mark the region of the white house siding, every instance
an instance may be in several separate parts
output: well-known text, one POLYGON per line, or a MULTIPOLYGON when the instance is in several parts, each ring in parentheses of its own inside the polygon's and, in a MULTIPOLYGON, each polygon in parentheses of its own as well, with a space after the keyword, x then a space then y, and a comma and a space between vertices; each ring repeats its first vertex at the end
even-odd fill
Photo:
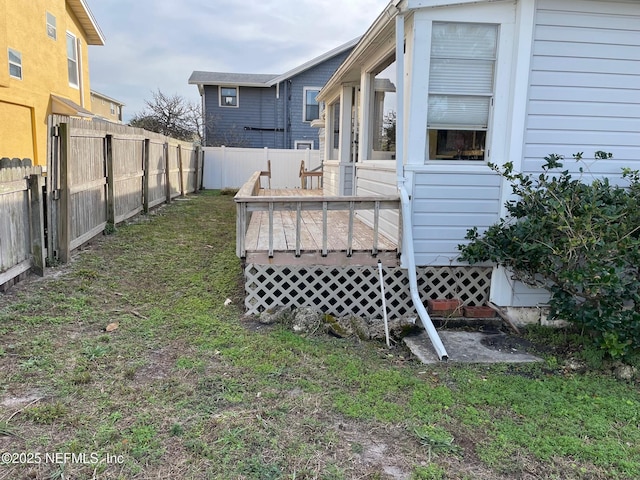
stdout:
POLYGON ((501 203, 501 178, 486 167, 477 167, 472 171, 461 169, 456 173, 445 167, 439 171, 434 168, 414 172, 413 195, 413 233, 416 264, 420 266, 436 266, 461 265, 458 261, 459 252, 457 246, 465 242, 464 238, 468 229, 474 225, 483 230, 498 221, 501 203))
MULTIPOLYGON (((624 2, 580 0, 539 0, 536 10, 524 146, 523 171, 534 174, 539 172, 545 156, 553 153, 565 156, 564 167, 574 171, 580 166, 571 160, 573 153, 582 152, 590 160, 597 149, 612 152, 615 157, 611 160, 602 160, 588 164, 588 171, 596 177, 618 177, 622 167, 640 167, 640 57, 640 40, 638 2, 624 2)), ((498 296, 497 303, 514 306, 534 306, 546 303, 550 295, 545 290, 528 288, 521 283, 504 280, 504 284, 511 284, 510 297, 498 296)), ((498 282, 498 275, 494 275, 493 281, 498 282)))
MULTIPOLYGON (((600 161, 591 166, 591 172, 597 175, 617 175, 624 166, 638 167, 640 163, 640 20, 638 1, 539 0, 536 13, 526 126, 523 171, 538 172, 545 156, 553 152, 571 158, 572 153, 583 152, 589 159, 597 149, 612 152, 615 159, 608 161, 600 161)), ((566 168, 576 164, 566 161, 566 168)))
MULTIPOLYGON (((356 182, 356 195, 361 196, 388 195, 398 195, 396 169, 396 164, 392 161, 366 161, 357 163, 356 182)), ((394 240, 398 240, 398 226, 399 216, 397 212, 389 211, 384 210, 380 212, 380 222, 379 224, 380 232, 394 240)), ((373 225, 373 212, 365 212, 358 214, 364 222, 373 225)))
POLYGON ((342 163, 340 167, 341 169, 341 175, 343 179, 344 183, 344 187, 343 194, 346 195, 354 195, 354 169, 352 163, 342 163))
POLYGON ((339 162, 335 161, 325 161, 323 165, 323 191, 325 195, 332 196, 336 196, 340 195, 339 190, 339 172, 340 174, 339 162))

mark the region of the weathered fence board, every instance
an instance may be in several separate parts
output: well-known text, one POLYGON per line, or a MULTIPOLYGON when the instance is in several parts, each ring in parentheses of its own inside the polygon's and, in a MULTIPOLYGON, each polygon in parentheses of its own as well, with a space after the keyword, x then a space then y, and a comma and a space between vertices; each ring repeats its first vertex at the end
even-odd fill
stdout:
POLYGON ((120 135, 111 137, 112 149, 114 195, 115 203, 113 224, 119 223, 143 211, 144 154, 144 139, 139 136, 124 136, 120 135))
POLYGON ((151 138, 148 142, 148 173, 147 177, 148 189, 148 209, 165 202, 167 198, 166 191, 166 168, 165 143, 151 138))
POLYGON ((48 171, 52 173, 51 180, 47 186, 49 226, 47 244, 49 258, 58 258, 63 261, 68 261, 71 251, 107 229, 155 206, 199 189, 198 179, 202 177, 203 160, 200 147, 140 129, 102 121, 89 121, 65 117, 53 116, 50 122, 52 134, 49 150, 48 171))
POLYGON ((22 274, 32 268, 38 273, 42 274, 44 263, 43 249, 42 204, 41 190, 42 186, 41 167, 32 167, 30 160, 26 161, 4 159, 0 160, 0 290, 6 284, 22 274))

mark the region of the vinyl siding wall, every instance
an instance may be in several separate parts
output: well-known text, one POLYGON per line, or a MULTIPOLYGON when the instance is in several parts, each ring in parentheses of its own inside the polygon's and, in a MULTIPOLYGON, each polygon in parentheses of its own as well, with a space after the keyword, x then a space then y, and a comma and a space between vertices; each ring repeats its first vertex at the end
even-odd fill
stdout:
POLYGON ((325 161, 323 164, 323 191, 325 195, 332 196, 340 196, 339 180, 340 170, 339 162, 333 161, 325 161))
MULTIPOLYGON (((523 171, 538 172, 545 156, 551 153, 561 154, 569 158, 575 152, 584 152, 586 158, 591 158, 596 150, 613 152, 613 160, 596 162, 590 170, 597 175, 618 175, 623 166, 638 168, 640 164, 640 48, 640 15, 637 2, 558 0, 540 0, 537 7, 526 126, 523 171)), ((566 161, 565 167, 576 168, 573 161, 566 161)))
POLYGON ((313 149, 319 149, 318 134, 318 129, 310 126, 310 122, 303 122, 304 100, 304 87, 323 87, 338 67, 344 61, 350 50, 333 57, 318 65, 303 72, 298 75, 291 78, 290 91, 290 121, 291 129, 288 144, 285 148, 294 148, 295 141, 305 141, 312 140, 314 143, 313 149))
POLYGON ((468 229, 475 225, 482 231, 499 220, 498 214, 501 204, 501 178, 486 167, 486 171, 482 170, 455 173, 450 171, 414 172, 413 195, 413 233, 416 264, 422 266, 437 266, 458 265, 459 252, 457 246, 463 242, 468 229))
MULTIPOLYGON (((360 196, 389 195, 398 195, 396 171, 395 162, 379 161, 367 161, 356 164, 356 195, 360 196)), ((381 211, 379 228, 382 233, 394 241, 398 241, 398 233, 399 217, 398 212, 390 211, 381 211)), ((372 226, 373 224, 373 212, 360 212, 359 215, 364 222, 372 226)), ((347 171, 352 170, 347 167, 347 171)))
POLYGON ((220 107, 218 86, 205 86, 205 109, 207 116, 207 145, 220 144, 230 146, 239 146, 251 148, 284 148, 283 139, 283 132, 248 130, 244 127, 272 129, 283 127, 283 98, 276 102, 276 88, 267 88, 239 87, 238 107, 220 107))
POLYGON ((303 121, 304 95, 304 87, 322 87, 350 52, 344 52, 321 63, 280 84, 279 98, 276 98, 276 87, 239 87, 238 107, 219 107, 219 86, 205 85, 205 109, 209 126, 207 132, 207 146, 217 145, 238 146, 252 148, 278 148, 291 149, 295 148, 295 141, 313 141, 313 149, 317 150, 319 146, 318 129, 303 121), (276 129, 284 129, 287 122, 287 115, 290 130, 286 133, 282 131, 272 131, 276 129), (245 127, 257 128, 266 130, 245 130, 245 127))
MULTIPOLYGON (((567 158, 563 166, 575 172, 579 166, 571 158, 573 153, 584 152, 585 159, 592 159, 594 151, 601 150, 613 152, 613 160, 601 160, 590 165, 589 169, 594 176, 619 177, 621 168, 627 166, 638 168, 640 160, 640 64, 640 41, 638 3, 583 0, 539 0, 536 11, 524 145, 523 171, 534 174, 539 172, 545 156, 552 153, 563 155, 567 158)), ((549 293, 540 289, 531 289, 519 282, 512 284, 510 306, 536 306, 547 302, 549 293)))

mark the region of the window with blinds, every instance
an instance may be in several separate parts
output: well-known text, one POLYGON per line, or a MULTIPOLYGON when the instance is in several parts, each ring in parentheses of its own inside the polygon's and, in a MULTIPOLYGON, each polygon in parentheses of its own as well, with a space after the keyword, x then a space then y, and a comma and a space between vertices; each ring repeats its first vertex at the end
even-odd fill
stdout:
POLYGON ((497 25, 462 23, 433 23, 429 83, 428 110, 427 118, 429 159, 484 160, 485 152, 488 124, 494 91, 494 78, 497 44, 498 29, 497 25))

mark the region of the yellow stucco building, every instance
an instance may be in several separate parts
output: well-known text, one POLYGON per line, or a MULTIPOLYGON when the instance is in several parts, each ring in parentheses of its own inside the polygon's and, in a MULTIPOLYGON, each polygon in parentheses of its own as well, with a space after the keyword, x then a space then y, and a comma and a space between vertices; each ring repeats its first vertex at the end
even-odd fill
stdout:
POLYGON ((102 93, 92 90, 91 93, 91 112, 98 117, 117 123, 123 123, 123 111, 124 104, 117 100, 102 93))
POLYGON ((76 116, 91 116, 88 45, 104 45, 104 37, 85 0, 0 0, 0 96, 0 157, 31 158, 37 165, 46 165, 47 139, 47 118, 52 113, 76 116))

